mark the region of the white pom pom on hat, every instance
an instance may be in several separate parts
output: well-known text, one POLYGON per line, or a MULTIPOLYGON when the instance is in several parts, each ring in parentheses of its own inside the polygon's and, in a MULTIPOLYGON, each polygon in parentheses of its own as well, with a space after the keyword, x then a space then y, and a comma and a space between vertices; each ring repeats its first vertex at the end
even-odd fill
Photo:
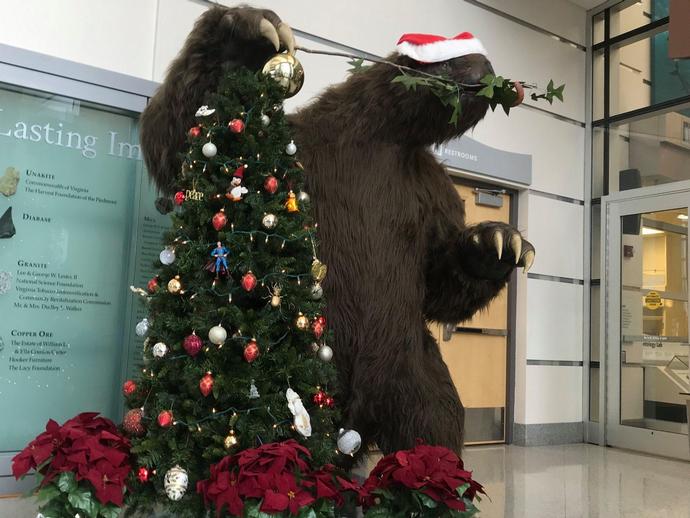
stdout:
POLYGON ((469 32, 463 32, 451 38, 436 35, 412 33, 404 34, 399 40, 396 47, 398 52, 415 60, 422 63, 433 63, 440 62, 470 54, 481 54, 486 56, 487 52, 481 42, 469 32))

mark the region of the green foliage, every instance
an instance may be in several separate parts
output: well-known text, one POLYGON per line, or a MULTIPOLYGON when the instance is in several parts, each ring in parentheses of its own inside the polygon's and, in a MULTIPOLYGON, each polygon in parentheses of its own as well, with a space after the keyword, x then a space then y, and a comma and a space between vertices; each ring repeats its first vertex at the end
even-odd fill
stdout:
MULTIPOLYGON (((410 91, 416 92, 418 87, 426 88, 439 99, 442 104, 451 107, 450 124, 457 125, 461 112, 461 95, 473 95, 486 98, 492 110, 501 105, 507 116, 518 97, 514 82, 501 76, 489 74, 482 78, 479 85, 463 85, 448 76, 424 73, 405 67, 398 66, 401 73, 392 80, 393 83, 399 83, 410 91)), ((553 80, 550 80, 545 93, 531 93, 531 98, 536 101, 543 99, 552 104, 554 98, 563 101, 563 92, 565 85, 555 88, 553 80)), ((524 89, 536 88, 532 85, 521 83, 524 89)), ((359 64, 354 71, 359 71, 363 60, 359 58, 359 64)))
POLYGON ((364 65, 364 58, 352 58, 348 63, 352 68, 348 71, 353 74, 360 73, 368 70, 372 65, 364 65))
POLYGON ((464 496, 470 484, 466 484, 457 488, 458 495, 462 498, 465 507, 464 511, 449 509, 444 503, 437 501, 420 491, 411 489, 397 490, 378 489, 373 492, 378 496, 377 505, 371 507, 364 513, 364 518, 469 518, 477 514, 478 510, 472 501, 464 496))
POLYGON ((40 488, 36 493, 36 499, 39 505, 39 510, 45 518, 73 518, 77 514, 86 518, 116 518, 121 514, 121 509, 112 503, 105 505, 101 504, 95 497, 89 484, 83 482, 77 483, 73 472, 62 472, 58 478, 40 488))
POLYGON ((175 248, 176 260, 170 267, 159 264, 160 289, 149 299, 149 346, 144 352, 144 369, 136 392, 128 398, 129 408, 144 408, 145 436, 131 439, 136 464, 156 471, 147 484, 131 479, 130 511, 146 512, 158 505, 181 517, 199 517, 205 514, 201 498, 195 493, 196 482, 209 476, 209 466, 227 455, 259 444, 295 438, 311 450, 316 466, 335 460, 338 410, 314 406, 311 398, 319 386, 331 395, 335 393, 335 366, 320 361, 310 348, 315 339, 311 331, 298 330, 293 323, 300 312, 312 319, 323 312, 324 301, 311 299, 312 276, 310 272, 317 245, 309 203, 299 202, 299 212, 288 212, 285 205, 290 190, 297 194, 304 188, 304 175, 297 157, 285 153, 291 136, 282 107, 283 91, 272 79, 241 69, 230 72, 207 103, 216 113, 199 119, 201 136, 189 138, 190 144, 179 179, 179 191, 195 190, 205 195, 200 202, 188 198, 172 216, 172 229, 165 241, 175 248), (292 428, 293 418, 284 393, 288 387, 298 392, 311 417, 312 436, 305 439, 292 428), (189 473, 189 486, 183 499, 174 503, 165 496, 163 481, 166 471, 177 463, 189 473), (217 278, 205 268, 218 240, 228 249, 229 276, 217 278), (236 168, 245 166, 243 184, 249 191, 240 202, 225 198, 236 168), (194 332, 205 342, 199 355, 191 358, 183 348, 184 338, 194 332), (220 324, 228 331, 228 339, 221 348, 207 341, 209 328, 220 324), (252 364, 243 359, 243 348, 252 338, 257 341, 261 354, 252 364), (163 410, 172 410, 176 424, 168 429, 157 426, 156 417, 163 410), (204 398, 198 384, 207 371, 215 377, 212 394, 204 398), (250 271, 258 278, 258 286, 248 294, 240 285, 241 277, 250 271), (211 224, 213 215, 223 207, 228 225, 217 232, 211 224), (185 294, 170 294, 165 286, 179 275, 185 294), (153 357, 151 349, 156 342, 165 342, 169 351, 164 358, 153 357), (279 190, 272 195, 263 188, 268 175, 279 179, 279 190), (272 230, 262 227, 262 217, 269 213, 276 214, 279 223, 272 230), (245 121, 244 133, 232 133, 226 124, 235 118, 245 121), (206 159, 201 148, 210 140, 218 147, 217 156, 206 159), (281 307, 275 308, 269 302, 275 285, 281 287, 281 307), (224 446, 224 439, 232 429, 239 443, 229 451, 224 446), (259 399, 248 398, 252 379, 259 391, 259 399), (262 124, 262 114, 271 117, 267 127, 262 124))

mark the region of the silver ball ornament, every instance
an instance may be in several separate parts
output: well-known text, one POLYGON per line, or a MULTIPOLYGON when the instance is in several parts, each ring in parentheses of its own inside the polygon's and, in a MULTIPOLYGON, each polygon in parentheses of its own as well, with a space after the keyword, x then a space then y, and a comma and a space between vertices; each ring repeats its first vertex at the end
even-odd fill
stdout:
POLYGON ((178 465, 176 465, 167 471, 164 478, 164 488, 167 496, 170 500, 177 501, 181 500, 187 489, 189 481, 187 471, 178 465))
POLYGON ((141 337, 145 336, 148 332, 149 328, 149 322, 147 318, 144 318, 136 325, 135 330, 136 334, 141 337))
POLYGON ((207 142, 202 148, 202 152, 205 157, 209 158, 213 158, 217 153, 217 149, 216 145, 211 142, 207 142))
POLYGON ((174 249, 170 247, 166 247, 165 249, 160 252, 159 256, 160 262, 164 265, 170 265, 174 262, 176 258, 174 249))
POLYGON ((320 283, 316 283, 312 286, 311 291, 311 296, 312 300, 319 300, 322 298, 323 294, 323 289, 320 283))
POLYGON ((277 216, 273 214, 267 214, 263 216, 262 221, 262 225, 267 229, 272 229, 276 227, 277 225, 277 216))
POLYGON ((342 453, 348 455, 353 455, 358 452, 361 447, 362 442, 360 434, 354 430, 350 430, 340 429, 337 441, 338 450, 342 453))
POLYGON ((269 116, 265 114, 264 113, 261 117, 261 122, 264 127, 268 127, 271 121, 271 120, 269 116))
POLYGON ((227 338, 227 331, 220 325, 218 325, 213 327, 209 330, 208 337, 211 342, 212 343, 220 346, 224 344, 227 338))
POLYGON ((297 197, 298 201, 302 203, 306 203, 310 202, 310 197, 308 193, 304 191, 300 191, 297 197))
POLYGON ((165 356, 167 354, 168 348, 166 344, 162 342, 159 342, 154 345, 152 349, 152 353, 154 357, 161 358, 165 356))
POLYGON ((333 356, 333 351, 331 347, 325 344, 320 346, 317 354, 318 354, 319 359, 325 362, 329 362, 332 360, 333 356))
POLYGON ((286 153, 291 156, 295 154, 297 151, 297 147, 294 142, 295 141, 291 141, 286 147, 286 153))

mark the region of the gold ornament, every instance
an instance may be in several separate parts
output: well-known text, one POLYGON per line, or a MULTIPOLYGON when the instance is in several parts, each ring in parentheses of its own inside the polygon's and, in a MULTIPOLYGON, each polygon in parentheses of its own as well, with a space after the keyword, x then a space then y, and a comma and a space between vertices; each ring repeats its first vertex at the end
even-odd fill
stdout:
POLYGON ((292 213, 299 212, 299 210, 295 193, 291 190, 288 194, 288 198, 285 204, 285 206, 288 212, 292 213))
POLYGON ((327 266, 318 259, 314 259, 313 263, 312 261, 311 272, 312 276, 316 283, 321 283, 325 279, 327 272, 327 266))
POLYGON ((300 312, 295 322, 296 327, 300 330, 304 331, 308 329, 309 327, 309 320, 306 316, 301 313, 300 312))
POLYGON ((288 98, 293 96, 299 92, 303 85, 304 81, 304 70, 302 64, 291 54, 284 53, 282 54, 276 54, 265 63, 262 72, 270 77, 280 84, 285 90, 285 97, 288 98))
POLYGON ((168 283, 167 288, 170 293, 175 294, 181 294, 183 293, 182 288, 182 283, 181 283, 179 275, 178 275, 171 279, 168 283))
POLYGON ((234 430, 231 430, 224 440, 224 447, 229 450, 231 449, 238 444, 238 440, 235 434, 234 430))
POLYGON ((189 189, 185 191, 185 199, 188 200, 199 201, 203 200, 204 196, 204 192, 197 191, 194 188, 190 190, 189 189))

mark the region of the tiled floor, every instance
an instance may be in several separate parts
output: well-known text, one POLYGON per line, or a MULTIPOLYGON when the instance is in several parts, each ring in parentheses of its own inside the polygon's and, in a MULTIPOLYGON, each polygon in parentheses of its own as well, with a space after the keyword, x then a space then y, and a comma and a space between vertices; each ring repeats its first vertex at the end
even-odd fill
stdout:
MULTIPOLYGON (((480 505, 482 518, 690 518, 690 463, 669 460, 608 448, 580 444, 563 446, 535 447, 501 446, 468 448, 464 455, 466 467, 473 470, 476 479, 484 484, 490 499, 484 499, 480 505)), ((12 499, 0 499, 0 518, 34 518, 36 514, 29 502, 12 499)))

